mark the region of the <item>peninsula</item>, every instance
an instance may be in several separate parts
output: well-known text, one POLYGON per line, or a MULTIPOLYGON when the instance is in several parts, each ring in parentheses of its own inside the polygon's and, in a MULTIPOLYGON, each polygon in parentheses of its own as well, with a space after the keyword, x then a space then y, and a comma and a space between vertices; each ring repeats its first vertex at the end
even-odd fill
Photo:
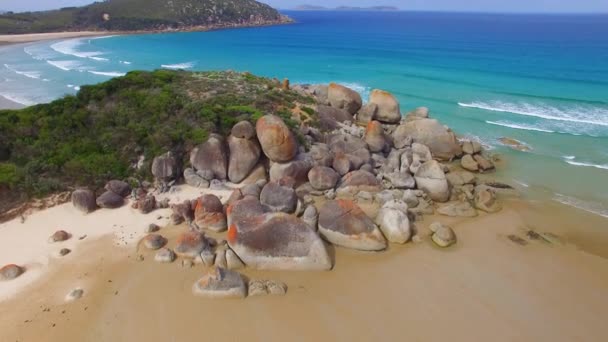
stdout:
POLYGON ((140 32, 208 30, 224 28, 271 25, 291 22, 291 19, 281 14, 276 10, 269 6, 253 0, 108 0, 81 7, 69 7, 56 10, 36 12, 14 13, 8 12, 0 15, 0 34, 21 34, 63 32, 95 31, 110 32, 140 32))

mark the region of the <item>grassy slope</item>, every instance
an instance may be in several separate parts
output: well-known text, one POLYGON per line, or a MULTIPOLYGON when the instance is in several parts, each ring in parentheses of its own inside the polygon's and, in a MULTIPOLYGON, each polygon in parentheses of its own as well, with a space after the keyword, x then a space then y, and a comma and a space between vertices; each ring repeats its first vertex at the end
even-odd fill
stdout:
POLYGON ((0 15, 0 33, 5 34, 48 32, 79 30, 156 30, 197 26, 243 24, 259 21, 276 21, 280 19, 280 14, 274 9, 267 5, 251 0, 110 0, 81 7, 66 8, 59 10, 40 12, 32 12, 0 15), (104 14, 109 14, 110 20, 106 21, 102 18, 104 14))
POLYGON ((158 70, 153 72, 136 71, 97 85, 83 87, 76 96, 67 96, 56 101, 19 110, 0 110, 0 192, 9 190, 30 196, 38 196, 82 185, 100 187, 109 179, 124 179, 131 177, 150 179, 149 164, 139 172, 132 167, 142 154, 150 164, 154 156, 170 150, 183 158, 184 165, 188 164, 188 151, 205 140, 210 132, 226 134, 237 121, 244 120, 254 121, 263 114, 272 113, 283 116, 290 125, 291 111, 297 103, 310 103, 312 99, 303 97, 294 92, 280 89, 278 82, 244 73, 226 72, 210 72, 196 73, 177 71, 158 70))

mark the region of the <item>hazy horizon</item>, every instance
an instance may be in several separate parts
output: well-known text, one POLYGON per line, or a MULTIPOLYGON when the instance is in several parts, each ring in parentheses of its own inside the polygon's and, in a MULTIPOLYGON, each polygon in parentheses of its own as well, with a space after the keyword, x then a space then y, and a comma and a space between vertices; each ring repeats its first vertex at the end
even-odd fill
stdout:
MULTIPOLYGON (((419 11, 464 12, 520 13, 591 13, 604 14, 608 13, 608 1, 602 0, 580 0, 574 3, 557 0, 513 0, 506 2, 499 0, 469 0, 456 2, 452 0, 387 0, 383 1, 369 0, 304 0, 300 1, 286 0, 261 0, 260 2, 266 3, 276 8, 286 10, 295 8, 301 5, 312 5, 330 8, 341 6, 367 7, 374 6, 395 6, 402 10, 419 11)), ((40 0, 5 0, 0 6, 0 10, 20 12, 25 11, 33 11, 53 9, 64 7, 85 5, 94 2, 90 0, 58 0, 41 2, 40 0)))

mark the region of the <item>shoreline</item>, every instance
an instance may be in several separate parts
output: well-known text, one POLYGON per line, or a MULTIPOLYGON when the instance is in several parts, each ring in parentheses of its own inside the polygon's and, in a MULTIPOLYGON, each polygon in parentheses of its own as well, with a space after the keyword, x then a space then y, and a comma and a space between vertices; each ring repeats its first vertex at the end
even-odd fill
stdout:
MULTIPOLYGON (((11 221, 0 225, 0 260, 25 254, 36 255, 15 292, 0 291, 0 312, 5 318, 0 324, 0 329, 8 340, 27 340, 44 335, 50 340, 133 340, 162 341, 172 337, 185 340, 200 336, 196 323, 202 320, 214 326, 219 340, 249 336, 253 330, 258 337, 273 341, 286 338, 294 328, 306 331, 309 338, 382 338, 443 339, 448 337, 455 340, 501 338, 497 340, 530 339, 565 341, 577 336, 587 341, 599 341, 608 332, 601 320, 608 312, 608 299, 600 293, 608 287, 608 232, 604 229, 607 219, 554 203, 522 199, 502 194, 502 212, 470 218, 452 218, 433 214, 415 223, 423 241, 404 245, 392 245, 385 253, 364 253, 336 247, 336 265, 331 272, 303 272, 242 270, 250 279, 276 279, 289 284, 288 294, 282 298, 248 298, 243 301, 207 300, 191 296, 191 284, 205 272, 201 264, 185 270, 179 262, 163 265, 153 261, 154 252, 141 250, 137 246, 147 222, 158 222, 162 227, 159 233, 171 239, 188 227, 167 225, 165 208, 144 216, 128 206, 114 210, 99 210, 86 216, 78 212, 69 203, 33 214, 23 223, 11 221), (444 250, 435 247, 428 236, 428 225, 435 220, 451 225, 458 236, 457 246, 444 250), (76 235, 64 243, 49 244, 45 241, 51 231, 61 228, 76 235), (65 303, 64 296, 74 288, 84 288, 85 294, 80 301, 65 303), (74 251, 61 259, 52 254, 64 246, 74 251), (548 239, 532 239, 528 235, 531 229, 548 239), (36 279, 23 278, 37 266, 36 279), (150 317, 162 320, 163 324, 149 326, 150 317), (6 240, 18 229, 23 237, 6 240), (134 320, 127 326, 120 323, 129 317, 134 320), (85 240, 78 240, 79 234, 89 234, 85 240), (436 323, 448 329, 432 329, 436 323), (138 254, 144 255, 144 261, 136 261, 138 254), (257 320, 246 319, 255 312, 257 320), (29 243, 23 248, 24 235, 29 243), (369 329, 379 324, 383 329, 369 329), (404 319, 409 327, 403 330, 404 319)), ((167 196, 177 201, 210 191, 180 185, 181 191, 167 196)))
POLYGON ((11 45, 36 42, 41 41, 61 39, 107 36, 112 35, 125 35, 148 34, 176 33, 185 32, 205 32, 218 30, 261 27, 292 24, 296 22, 292 20, 284 20, 280 21, 274 21, 246 24, 211 25, 205 26, 195 26, 176 29, 154 30, 115 31, 72 31, 22 34, 4 34, 0 35, 0 48, 11 45))

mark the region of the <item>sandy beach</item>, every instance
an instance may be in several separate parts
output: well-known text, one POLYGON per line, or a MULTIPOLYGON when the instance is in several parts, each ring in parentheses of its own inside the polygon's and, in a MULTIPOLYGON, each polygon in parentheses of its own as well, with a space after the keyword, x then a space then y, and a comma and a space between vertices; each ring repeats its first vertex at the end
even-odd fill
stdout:
MULTIPOLYGON (((210 333, 201 331, 201 324, 213 328, 212 337, 217 340, 375 340, 409 339, 431 341, 448 339, 456 341, 484 340, 503 341, 549 340, 554 341, 603 341, 608 332, 604 319, 608 313, 608 247, 607 219, 551 202, 532 202, 515 198, 504 198, 504 208, 500 213, 469 219, 456 219, 439 216, 427 216, 417 224, 422 242, 394 245, 385 253, 367 253, 335 248, 335 268, 330 272, 265 272, 246 269, 243 273, 252 279, 273 279, 285 282, 290 287, 286 297, 266 297, 219 301, 197 298, 192 295, 191 286, 205 271, 201 264, 185 270, 178 261, 172 264, 159 264, 153 261, 153 252, 138 250, 137 243, 146 225, 153 222, 163 226, 167 224, 168 210, 159 210, 144 216, 127 206, 114 211, 100 210, 85 216, 67 204, 33 214, 24 223, 14 220, 0 225, 0 261, 26 264, 28 272, 13 282, 0 283, 0 330, 4 341, 39 341, 42 335, 49 341, 157 341, 198 339, 210 333), (435 247, 430 240, 427 226, 435 221, 451 224, 458 237, 457 246, 444 250, 435 247), (58 228, 68 230, 74 236, 65 243, 47 244, 47 237, 58 228), (84 288, 85 296, 77 302, 65 303, 64 296, 73 288, 84 288), (67 247, 74 251, 61 259, 56 255, 58 249, 67 247), (535 239, 528 236, 530 229, 544 237, 535 239), (138 254, 144 254, 144 261, 136 261, 138 254)), ((170 195, 172 202, 195 197, 202 192, 183 185, 180 192, 170 195)), ((187 227, 162 227, 161 233, 170 240, 187 227)), ((227 199, 227 192, 215 193, 227 199)))
POLYGON ((79 32, 66 32, 44 33, 28 34, 6 35, 0 35, 0 46, 4 45, 24 43, 47 40, 74 38, 84 37, 101 36, 111 34, 113 34, 109 32, 89 31, 83 31, 79 32))

